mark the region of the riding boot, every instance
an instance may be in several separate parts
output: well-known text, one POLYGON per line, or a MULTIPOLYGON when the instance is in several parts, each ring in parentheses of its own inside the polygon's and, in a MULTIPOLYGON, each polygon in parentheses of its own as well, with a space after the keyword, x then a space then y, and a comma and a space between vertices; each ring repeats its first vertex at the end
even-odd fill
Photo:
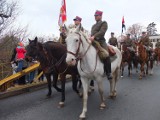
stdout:
POLYGON ((111 70, 111 64, 110 57, 107 57, 104 61, 104 69, 106 73, 108 80, 111 80, 112 79, 111 70))

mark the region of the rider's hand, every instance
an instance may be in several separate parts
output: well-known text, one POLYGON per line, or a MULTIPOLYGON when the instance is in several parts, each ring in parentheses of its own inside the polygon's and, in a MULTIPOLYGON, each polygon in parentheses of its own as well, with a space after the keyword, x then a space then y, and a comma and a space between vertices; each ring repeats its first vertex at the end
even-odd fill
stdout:
POLYGON ((91 42, 94 41, 94 36, 93 36, 89 38, 91 41, 91 42))

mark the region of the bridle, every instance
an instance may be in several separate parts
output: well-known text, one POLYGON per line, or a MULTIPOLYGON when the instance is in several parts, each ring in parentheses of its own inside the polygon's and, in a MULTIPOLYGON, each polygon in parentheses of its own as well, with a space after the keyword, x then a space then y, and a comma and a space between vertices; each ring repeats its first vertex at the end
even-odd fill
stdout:
MULTIPOLYGON (((77 63, 80 59, 80 67, 83 72, 84 72, 84 71, 81 66, 81 62, 83 57, 85 56, 92 44, 93 43, 90 43, 88 42, 86 36, 85 38, 89 45, 87 48, 87 49, 84 53, 83 55, 79 55, 79 54, 81 43, 83 47, 83 43, 81 38, 81 34, 79 32, 75 32, 78 36, 79 34, 79 42, 78 47, 76 51, 76 53, 70 52, 72 51, 68 51, 66 52, 74 56, 76 59, 75 59, 77 63)), ((97 53, 96 56, 96 64, 94 70, 91 72, 89 73, 93 73, 95 71, 97 64, 97 53)))
MULTIPOLYGON (((79 42, 78 47, 76 51, 76 53, 70 52, 72 51, 67 51, 67 53, 71 54, 76 58, 76 62, 77 61, 81 59, 85 56, 89 49, 92 44, 87 41, 89 44, 88 48, 87 49, 83 55, 79 55, 80 47, 81 43, 83 47, 83 43, 81 38, 81 34, 77 32, 75 32, 78 36, 79 34, 79 42)), ((86 38, 86 40, 87 40, 87 39, 86 38)))

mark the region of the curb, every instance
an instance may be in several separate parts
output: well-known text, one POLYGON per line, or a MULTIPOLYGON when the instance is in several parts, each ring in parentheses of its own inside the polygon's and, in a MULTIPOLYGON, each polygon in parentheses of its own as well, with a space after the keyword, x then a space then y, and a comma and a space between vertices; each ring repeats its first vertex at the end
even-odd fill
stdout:
POLYGON ((31 92, 45 88, 47 88, 47 82, 42 82, 44 83, 35 83, 32 85, 33 84, 28 84, 23 86, 20 88, 16 88, 13 90, 8 90, 4 92, 0 93, 0 100, 6 98, 18 95, 25 93, 31 92))
MULTIPOLYGON (((46 88, 47 88, 47 81, 43 82, 35 83, 23 85, 22 86, 18 88, 14 87, 16 88, 12 90, 8 90, 4 92, 0 92, 0 100, 3 99, 18 95, 31 92, 46 88)), ((66 83, 71 81, 70 77, 67 77, 66 79, 66 83)), ((57 84, 60 84, 62 82, 58 81, 57 84)))

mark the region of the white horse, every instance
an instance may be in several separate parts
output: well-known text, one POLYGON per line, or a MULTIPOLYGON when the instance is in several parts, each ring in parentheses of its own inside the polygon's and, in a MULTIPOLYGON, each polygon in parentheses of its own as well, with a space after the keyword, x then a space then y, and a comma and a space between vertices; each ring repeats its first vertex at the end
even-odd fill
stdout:
MULTIPOLYGON (((75 65, 77 60, 78 60, 78 70, 81 77, 82 84, 83 88, 83 109, 81 114, 80 115, 80 119, 85 119, 87 110, 87 104, 89 85, 89 81, 93 79, 96 80, 97 80, 99 93, 100 95, 101 100, 100 109, 104 109, 106 106, 104 101, 105 101, 103 93, 103 80, 106 79, 107 79, 105 75, 104 77, 104 69, 103 64, 97 54, 97 52, 95 48, 91 45, 90 41, 85 33, 80 31, 80 27, 82 26, 79 26, 79 27, 71 29, 67 29, 66 27, 67 35, 67 36, 66 40, 68 53, 67 54, 66 62, 70 65, 75 65)), ((116 83, 119 77, 120 66, 122 58, 121 52, 120 52, 118 48, 114 47, 113 47, 116 53, 117 57, 112 63, 111 65, 112 67, 112 72, 113 78, 110 82, 110 97, 116 97, 117 93, 116 92, 116 83)))

